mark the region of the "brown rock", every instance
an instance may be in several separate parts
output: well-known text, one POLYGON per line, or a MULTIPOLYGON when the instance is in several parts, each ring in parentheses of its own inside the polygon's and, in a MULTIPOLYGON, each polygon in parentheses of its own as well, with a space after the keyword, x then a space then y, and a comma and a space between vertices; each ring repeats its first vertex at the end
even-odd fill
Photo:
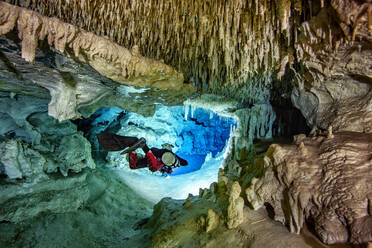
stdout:
POLYGON ((19 32, 19 37, 22 41, 22 57, 31 62, 34 61, 36 48, 39 40, 43 40, 47 35, 49 44, 54 46, 59 52, 70 55, 77 59, 90 65, 103 75, 117 82, 142 87, 151 87, 161 89, 171 89, 179 91, 193 91, 192 86, 183 84, 184 79, 182 74, 178 72, 171 67, 161 62, 141 56, 137 47, 134 46, 131 51, 103 37, 98 36, 61 21, 56 18, 50 18, 29 10, 0 2, 0 34, 6 34, 14 28, 17 28, 19 32))
POLYGON ((333 133, 333 139, 322 139, 306 138, 301 143, 307 151, 306 155, 295 146, 286 146, 272 145, 266 154, 265 163, 269 167, 264 178, 252 182, 251 188, 258 189, 256 198, 260 199, 262 203, 270 204, 274 210, 276 219, 288 225, 291 231, 299 233, 305 221, 314 226, 314 231, 323 242, 329 244, 345 242, 363 243, 372 240, 372 218, 369 212, 370 195, 372 191, 372 166, 371 153, 372 149, 371 134, 352 132, 333 133), (272 191, 270 195, 260 193, 272 191))
MULTIPOLYGON (((31 9, 45 16, 52 16, 85 30, 107 38, 127 48, 138 46, 137 50, 146 56, 164 61, 181 71, 204 89, 210 88, 223 91, 244 99, 247 95, 235 93, 237 89, 255 94, 257 86, 266 86, 271 84, 271 71, 277 70, 279 77, 285 74, 287 65, 292 66, 295 60, 299 62, 302 68, 298 71, 306 75, 296 75, 298 81, 306 86, 316 84, 333 69, 334 54, 345 48, 350 53, 354 45, 349 41, 360 42, 371 42, 372 11, 371 3, 367 1, 349 0, 319 1, 277 0, 270 1, 234 0, 219 1, 213 4, 207 1, 191 1, 181 2, 174 0, 164 0, 143 2, 84 0, 51 0, 46 3, 38 1, 24 1, 8 0, 8 2, 31 9)), ((348 55, 344 61, 348 61, 348 55)))
POLYGON ((214 209, 209 209, 207 213, 206 224, 206 232, 209 232, 215 229, 219 226, 220 221, 220 217, 217 213, 212 210, 214 209))
POLYGON ((337 109, 337 115, 331 123, 335 131, 349 131, 367 133, 372 133, 372 89, 368 94, 363 97, 357 97, 349 99, 339 102, 337 109))
POLYGON ((227 225, 229 229, 235 228, 241 224, 244 220, 243 212, 244 202, 243 198, 241 196, 240 198, 241 188, 238 182, 234 182, 231 187, 231 189, 229 193, 229 205, 227 209, 227 225))

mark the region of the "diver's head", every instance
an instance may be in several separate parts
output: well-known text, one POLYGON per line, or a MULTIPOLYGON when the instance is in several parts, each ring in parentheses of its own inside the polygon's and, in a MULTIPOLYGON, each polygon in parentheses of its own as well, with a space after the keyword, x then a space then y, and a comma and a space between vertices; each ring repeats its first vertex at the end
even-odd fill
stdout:
POLYGON ((164 152, 161 159, 164 164, 170 166, 174 168, 181 166, 187 166, 188 164, 189 163, 185 160, 179 157, 172 152, 164 152))
POLYGON ((163 154, 161 159, 164 164, 170 166, 174 166, 175 163, 176 165, 177 160, 175 156, 172 152, 167 152, 163 153, 163 154))

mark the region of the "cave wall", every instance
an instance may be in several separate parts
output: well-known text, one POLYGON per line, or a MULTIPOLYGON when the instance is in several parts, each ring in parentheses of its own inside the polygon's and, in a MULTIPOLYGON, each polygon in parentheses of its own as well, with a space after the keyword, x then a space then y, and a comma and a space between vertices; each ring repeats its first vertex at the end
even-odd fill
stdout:
MULTIPOLYGON (((255 166, 262 169, 262 175, 257 174, 245 192, 249 203, 256 209, 266 205, 272 206, 275 220, 279 221, 288 226, 292 232, 300 233, 306 222, 310 225, 314 233, 326 244, 344 243, 348 242, 361 244, 367 242, 371 242, 372 219, 370 205, 371 199, 371 186, 369 182, 372 175, 371 166, 371 133, 366 133, 346 131, 335 133, 329 131, 313 137, 302 135, 295 136, 295 144, 288 145, 278 144, 271 145, 263 158, 256 160, 255 166)), ((240 181, 247 182, 250 174, 246 173, 240 181)))
POLYGON ((48 99, 41 99, 33 96, 15 95, 1 92, 0 97, 0 114, 1 118, 0 139, 0 173, 1 178, 0 193, 0 204, 1 208, 0 215, 0 221, 20 222, 26 219, 32 218, 44 212, 59 213, 76 210, 86 202, 89 196, 86 186, 87 182, 86 168, 93 169, 97 167, 91 156, 91 145, 70 121, 59 122, 48 114, 48 99))
MULTIPOLYGON (((45 43, 41 43, 39 48, 35 49, 35 61, 31 63, 22 59, 21 42, 15 32, 0 36, 0 208, 0 229, 5 230, 7 226, 19 228, 18 233, 35 219, 41 216, 74 212, 87 206, 89 200, 97 194, 97 189, 92 187, 91 177, 95 173, 96 163, 93 159, 91 144, 70 120, 90 115, 101 106, 116 106, 148 116, 155 111, 156 95, 152 98, 142 94, 134 89, 125 87, 118 89, 120 85, 102 76, 88 65, 62 55, 45 43), (133 93, 138 101, 133 101, 133 93)), ((0 246, 18 239, 11 235, 18 235, 8 230, 0 239, 0 246)), ((97 187, 107 187, 101 183, 97 187)))

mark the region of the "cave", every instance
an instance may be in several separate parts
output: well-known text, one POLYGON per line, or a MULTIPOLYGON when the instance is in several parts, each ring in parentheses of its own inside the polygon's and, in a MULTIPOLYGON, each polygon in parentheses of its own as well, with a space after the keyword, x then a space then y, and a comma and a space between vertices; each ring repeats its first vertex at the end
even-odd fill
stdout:
MULTIPOLYGON (((189 194, 199 195, 199 188, 207 188, 212 183, 217 181, 218 170, 223 167, 223 162, 231 150, 231 143, 238 123, 232 118, 220 116, 210 110, 186 106, 176 106, 170 107, 158 105, 153 116, 145 117, 136 113, 127 112, 117 107, 108 107, 100 108, 88 118, 75 120, 78 129, 82 130, 92 145, 92 152, 96 161, 100 161, 104 168, 117 168, 113 170, 122 178, 123 182, 145 199, 155 203, 165 197, 170 197, 174 199, 186 199, 189 194), (122 155, 118 152, 108 152, 103 149, 98 142, 97 135, 102 132, 115 133, 123 136, 140 137, 145 138, 148 147, 159 147, 163 144, 172 144, 174 153, 187 161, 188 165, 174 168, 171 174, 157 172, 153 173, 146 169, 136 171, 129 168, 128 155, 122 155), (146 185, 138 185, 138 182, 146 181, 146 185), (187 114, 191 108, 190 116, 187 114), (157 187, 156 191, 152 190, 157 187)), ((145 155, 139 148, 136 151, 145 155)))
POLYGON ((372 247, 372 2, 365 0, 310 1, 300 0, 277 0, 177 1, 173 0, 139 1, 117 0, 113 1, 83 0, 20 1, 7 0, 0 3, 0 247, 151 247, 155 248, 188 247, 317 247, 372 247), (110 137, 108 147, 100 137, 110 137))

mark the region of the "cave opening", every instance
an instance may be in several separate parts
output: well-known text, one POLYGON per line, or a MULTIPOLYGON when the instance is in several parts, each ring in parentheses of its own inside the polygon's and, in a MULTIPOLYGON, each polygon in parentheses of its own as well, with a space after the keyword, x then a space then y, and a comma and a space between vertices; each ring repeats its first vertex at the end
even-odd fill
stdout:
MULTIPOLYGON (((237 121, 231 118, 221 116, 211 111, 186 105, 169 107, 158 104, 154 116, 148 117, 135 113, 125 111, 117 107, 102 107, 88 118, 74 121, 80 131, 83 131, 86 137, 92 143, 92 152, 96 162, 104 168, 109 168, 115 171, 129 187, 133 188, 139 195, 155 203, 163 197, 171 197, 177 199, 184 199, 190 194, 199 195, 199 188, 207 188, 212 183, 217 181, 218 171, 231 148, 231 138, 238 125, 237 121), (98 144, 97 133, 107 132, 125 136, 131 136, 145 139, 149 147, 161 148, 161 144, 170 144, 175 147, 171 150, 178 156, 188 161, 188 165, 175 168, 171 174, 167 176, 159 172, 154 173, 145 168, 134 170, 129 169, 128 155, 122 155, 118 152, 107 152, 98 144)), ((136 149, 137 153, 144 155, 142 149, 136 149)))

